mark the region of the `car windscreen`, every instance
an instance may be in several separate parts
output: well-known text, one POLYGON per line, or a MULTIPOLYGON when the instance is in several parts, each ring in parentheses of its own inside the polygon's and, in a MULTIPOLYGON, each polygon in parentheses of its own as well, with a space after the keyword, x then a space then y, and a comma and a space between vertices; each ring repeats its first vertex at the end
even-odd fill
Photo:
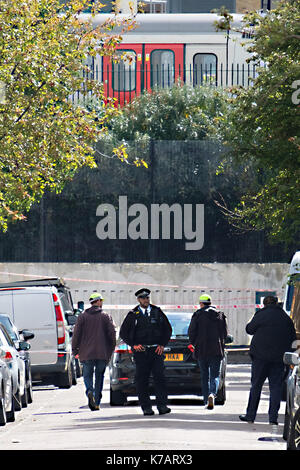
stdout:
POLYGON ((0 323, 4 325, 11 338, 13 341, 17 341, 18 339, 16 332, 14 330, 13 326, 10 321, 10 320, 7 316, 1 315, 0 316, 0 323))
POLYGON ((188 336, 188 329, 190 322, 192 314, 190 313, 183 313, 179 314, 167 314, 167 316, 172 327, 172 336, 188 336))

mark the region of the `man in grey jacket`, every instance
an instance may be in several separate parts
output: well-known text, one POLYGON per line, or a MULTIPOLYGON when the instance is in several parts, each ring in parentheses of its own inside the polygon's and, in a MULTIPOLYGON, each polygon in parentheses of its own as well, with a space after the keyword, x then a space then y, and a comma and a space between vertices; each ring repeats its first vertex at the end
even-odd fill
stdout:
POLYGON ((105 370, 113 352, 116 344, 116 332, 114 323, 111 316, 102 311, 103 298, 101 294, 94 292, 90 297, 91 307, 87 309, 79 316, 74 329, 72 340, 72 351, 74 356, 79 355, 80 360, 83 365, 83 375, 89 407, 92 411, 99 410, 101 401, 105 370))

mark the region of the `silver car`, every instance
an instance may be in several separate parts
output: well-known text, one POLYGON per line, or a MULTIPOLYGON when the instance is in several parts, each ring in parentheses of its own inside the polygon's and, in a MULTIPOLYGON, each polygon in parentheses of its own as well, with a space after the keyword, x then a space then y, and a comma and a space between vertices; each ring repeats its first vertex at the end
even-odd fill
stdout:
POLYGON ((6 359, 7 351, 3 350, 0 345, 0 426, 4 426, 7 421, 15 421, 15 417, 13 395, 13 387, 11 371, 6 359))
POLYGON ((22 408, 22 403, 21 398, 25 392, 25 382, 26 378, 25 371, 25 364, 19 353, 16 348, 9 334, 4 326, 0 322, 0 347, 6 352, 5 359, 11 370, 12 379, 13 387, 13 395, 14 407, 15 411, 20 411, 22 408))
POLYGON ((34 338, 34 334, 30 331, 26 330, 18 331, 17 327, 13 324, 10 318, 7 314, 0 313, 0 323, 4 325, 14 344, 16 348, 19 352, 20 358, 24 361, 25 367, 25 393, 21 396, 22 408, 27 407, 28 403, 32 403, 33 399, 32 385, 31 366, 31 361, 29 351, 30 345, 26 342, 30 339, 34 338))
POLYGON ((286 352, 284 355, 284 363, 290 367, 290 373, 287 382, 287 390, 286 405, 283 437, 287 442, 287 450, 300 450, 300 360, 298 352, 286 352))

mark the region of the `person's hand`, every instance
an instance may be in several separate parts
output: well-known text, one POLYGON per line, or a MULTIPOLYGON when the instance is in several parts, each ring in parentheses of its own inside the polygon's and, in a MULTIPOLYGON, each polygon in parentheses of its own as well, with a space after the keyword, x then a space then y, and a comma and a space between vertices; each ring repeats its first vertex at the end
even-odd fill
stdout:
POLYGON ((134 345, 133 348, 134 350, 140 352, 145 351, 145 348, 140 344, 138 345, 134 345))
POLYGON ((155 351, 156 354, 161 355, 162 355, 162 354, 164 351, 164 346, 159 345, 159 347, 158 345, 155 351))

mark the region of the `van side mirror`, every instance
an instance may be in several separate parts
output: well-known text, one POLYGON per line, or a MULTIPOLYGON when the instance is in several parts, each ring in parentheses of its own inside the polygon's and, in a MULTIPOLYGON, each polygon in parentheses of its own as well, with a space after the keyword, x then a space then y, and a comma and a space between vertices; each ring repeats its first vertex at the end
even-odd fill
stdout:
POLYGON ((227 335, 227 336, 225 340, 225 344, 229 344, 232 343, 234 339, 232 335, 227 335))
POLYGON ((32 332, 28 330, 24 330, 26 329, 19 331, 19 333, 23 335, 25 341, 29 341, 27 340, 32 339, 35 337, 35 334, 32 332))
POLYGON ((30 343, 29 343, 25 341, 21 341, 19 342, 19 346, 18 350, 27 351, 31 348, 31 347, 30 343))
POLYGON ((82 311, 86 310, 84 308, 84 301, 78 301, 77 306, 78 310, 82 311))
POLYGON ((300 358, 298 354, 297 353, 287 352, 284 355, 283 360, 284 364, 291 366, 299 365, 300 363, 300 358))

